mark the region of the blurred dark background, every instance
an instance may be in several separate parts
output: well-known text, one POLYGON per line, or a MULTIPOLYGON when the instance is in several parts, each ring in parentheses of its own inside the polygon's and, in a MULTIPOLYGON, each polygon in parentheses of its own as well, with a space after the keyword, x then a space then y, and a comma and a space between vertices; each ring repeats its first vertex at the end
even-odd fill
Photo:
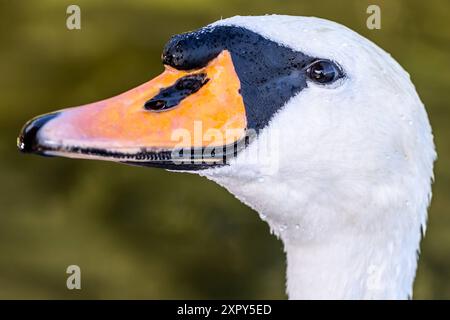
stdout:
POLYGON ((422 244, 422 251, 415 288, 415 298, 450 298, 450 143, 450 67, 450 0, 345 1, 323 0, 319 1, 205 0, 172 1, 160 0, 108 1, 24 0, 14 1, 0 0, 0 239, 0 298, 284 298, 285 266, 282 244, 269 233, 268 227, 254 213, 217 185, 200 177, 102 162, 37 157, 20 154, 16 148, 16 137, 24 122, 34 116, 61 108, 95 101, 115 95, 146 81, 162 71, 160 56, 162 48, 171 35, 198 28, 223 17, 272 13, 323 17, 345 24, 373 41, 392 54, 409 72, 428 111, 434 131, 439 158, 435 168, 436 177, 427 234, 422 244), (66 290, 66 267, 71 264, 80 265, 82 272, 82 291, 66 290), (81 7, 82 30, 69 31, 66 27, 66 7, 74 3, 81 7), (369 4, 379 4, 382 11, 382 30, 366 29, 366 9, 369 4))

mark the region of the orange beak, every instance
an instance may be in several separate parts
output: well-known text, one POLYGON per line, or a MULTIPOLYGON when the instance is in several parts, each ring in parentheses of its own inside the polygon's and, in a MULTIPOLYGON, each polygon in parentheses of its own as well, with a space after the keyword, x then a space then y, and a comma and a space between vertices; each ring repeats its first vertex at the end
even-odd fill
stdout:
POLYGON ((234 68, 230 53, 225 50, 203 68, 189 71, 180 71, 167 66, 162 74, 148 82, 115 97, 87 105, 63 110, 33 119, 25 125, 18 140, 18 144, 21 151, 40 154, 79 158, 101 159, 114 161, 160 165, 165 162, 173 164, 175 159, 182 162, 205 163, 221 161, 226 146, 234 146, 231 152, 236 152, 235 147, 237 143, 245 139, 247 124, 244 102, 240 93, 240 82, 234 68))

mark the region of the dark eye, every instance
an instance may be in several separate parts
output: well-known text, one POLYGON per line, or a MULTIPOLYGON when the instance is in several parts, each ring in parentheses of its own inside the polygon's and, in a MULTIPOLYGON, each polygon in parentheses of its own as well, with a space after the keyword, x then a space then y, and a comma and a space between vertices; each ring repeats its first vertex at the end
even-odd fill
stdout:
POLYGON ((331 83, 335 81, 343 76, 343 74, 339 66, 337 66, 334 62, 327 60, 317 60, 311 64, 307 69, 307 76, 313 81, 317 83, 323 84, 327 84, 331 83))

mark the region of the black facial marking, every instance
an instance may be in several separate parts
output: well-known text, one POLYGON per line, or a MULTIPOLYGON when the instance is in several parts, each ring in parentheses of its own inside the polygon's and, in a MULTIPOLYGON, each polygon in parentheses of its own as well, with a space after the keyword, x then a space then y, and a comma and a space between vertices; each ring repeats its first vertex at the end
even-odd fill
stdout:
POLYGON ((306 68, 315 58, 281 45, 245 28, 230 26, 218 26, 216 27, 207 27, 193 32, 177 35, 171 38, 163 50, 163 63, 181 70, 197 69, 205 66, 223 50, 228 50, 231 54, 234 66, 241 83, 241 93, 246 109, 248 128, 259 130, 265 127, 276 112, 291 98, 307 86, 307 79, 306 68))
POLYGON ((202 86, 206 84, 209 80, 203 72, 199 74, 189 75, 179 79, 175 83, 175 84, 169 87, 161 89, 159 93, 151 99, 145 103, 144 107, 148 110, 155 111, 163 111, 168 110, 176 106, 184 99, 190 95, 198 91, 202 86))

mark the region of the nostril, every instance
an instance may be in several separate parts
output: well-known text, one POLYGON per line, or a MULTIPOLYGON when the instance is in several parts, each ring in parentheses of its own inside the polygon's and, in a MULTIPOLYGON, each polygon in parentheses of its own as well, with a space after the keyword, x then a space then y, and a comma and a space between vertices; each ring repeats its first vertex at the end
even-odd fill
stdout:
POLYGON ((197 92, 203 86, 209 81, 205 73, 199 73, 197 74, 189 75, 184 77, 177 80, 176 83, 169 87, 161 89, 161 91, 154 97, 146 102, 144 106, 145 109, 151 111, 165 111, 175 107, 184 99, 193 94, 197 92))
POLYGON ((17 140, 17 145, 20 151, 26 153, 34 153, 40 151, 40 146, 38 142, 37 135, 39 131, 45 124, 59 115, 59 113, 50 113, 52 114, 47 114, 33 119, 26 123, 21 132, 17 140))
POLYGON ((165 108, 166 108, 166 104, 164 100, 162 100, 152 99, 145 103, 145 108, 148 110, 159 111, 165 108))

